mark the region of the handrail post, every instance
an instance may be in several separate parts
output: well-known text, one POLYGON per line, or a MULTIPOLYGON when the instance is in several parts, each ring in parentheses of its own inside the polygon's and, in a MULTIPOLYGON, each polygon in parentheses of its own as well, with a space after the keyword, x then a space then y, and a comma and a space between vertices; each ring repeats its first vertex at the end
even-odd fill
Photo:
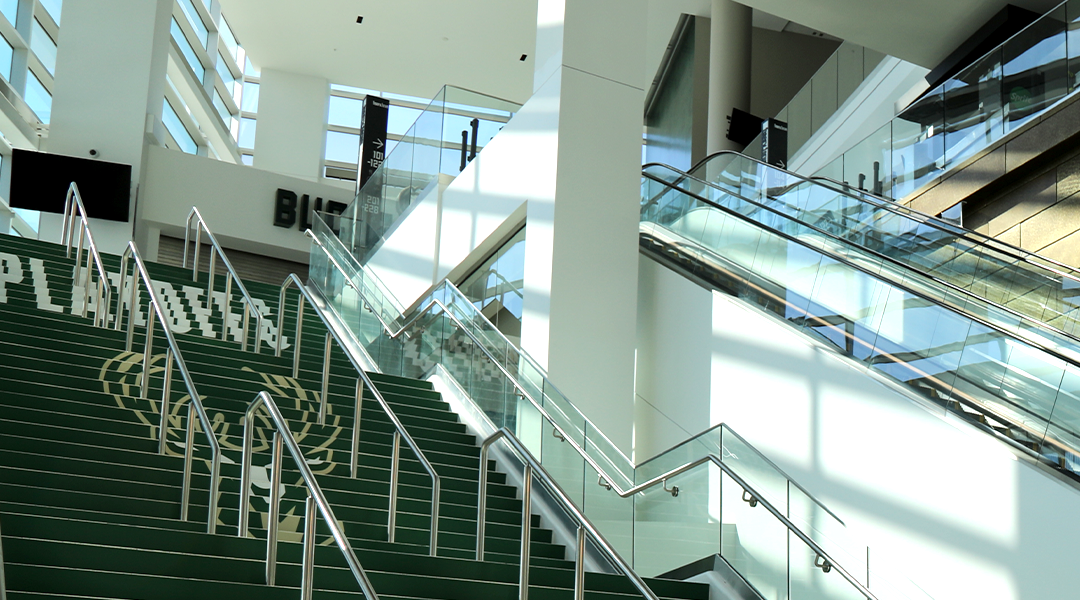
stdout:
MULTIPOLYGON (((299 368, 301 353, 301 337, 305 300, 302 294, 298 298, 297 311, 296 326, 294 344, 294 356, 292 378, 299 378, 299 368)), ((279 329, 279 344, 281 333, 279 329)))
MULTIPOLYGON (((197 224, 196 228, 195 245, 193 256, 192 275, 192 281, 197 283, 197 277, 199 268, 201 245, 201 236, 202 230, 201 226, 197 224)), ((208 297, 208 306, 212 311, 212 307, 210 304, 209 295, 208 297)))
POLYGON ((437 556, 440 507, 439 507, 441 492, 441 480, 437 476, 433 480, 432 499, 431 522, 430 556, 434 557, 437 556))
POLYGON ((330 362, 333 337, 328 331, 325 335, 323 359, 322 379, 318 419, 318 425, 325 425, 326 419, 329 388, 330 366, 330 362))
MULTIPOLYGON (((139 309, 138 302, 138 284, 141 277, 137 272, 136 266, 136 273, 133 273, 132 280, 132 288, 130 294, 129 313, 128 328, 126 342, 126 350, 130 352, 133 348, 134 331, 135 323, 135 318, 139 309)), ((147 311, 149 313, 154 311, 147 311)))
POLYGON ((173 352, 170 347, 166 353, 164 378, 162 398, 160 404, 159 447, 159 454, 166 454, 166 449, 167 435, 169 424, 168 420, 170 410, 173 352))
POLYGON ((250 508, 250 486, 253 452, 253 408, 261 402, 261 398, 255 400, 244 417, 240 488, 240 495, 237 536, 243 538, 248 537, 248 528, 250 508))
POLYGON ((267 552, 266 575, 267 585, 274 586, 276 581, 277 546, 280 505, 280 498, 279 493, 281 485, 282 471, 281 464, 283 453, 283 446, 280 432, 275 431, 273 439, 273 459, 270 490, 269 491, 269 514, 267 538, 267 552))
POLYGON ((585 590, 585 573, 584 568, 587 538, 585 528, 579 524, 577 531, 577 549, 576 554, 575 577, 574 600, 584 600, 585 590))
POLYGON ((154 311, 148 311, 148 315, 143 357, 143 372, 141 390, 141 399, 148 399, 150 371, 154 332, 156 321, 156 315, 154 311))
POLYGON ((393 544, 395 540, 396 518, 398 495, 399 473, 400 448, 401 434, 395 430, 393 437, 391 466, 389 504, 388 527, 388 541, 393 544))
MULTIPOLYGON (((226 278, 224 306, 225 308, 223 322, 227 323, 228 319, 227 317, 231 314, 231 294, 233 282, 233 276, 231 272, 228 272, 226 278)), ((223 329, 223 341, 227 340, 227 325, 223 329)), ((246 352, 246 336, 242 342, 241 350, 246 352)))
POLYGON ((361 419, 362 415, 363 395, 364 386, 362 377, 357 378, 355 401, 354 418, 352 437, 352 446, 350 460, 350 478, 356 479, 358 470, 361 419))
POLYGON ((487 469, 487 460, 490 443, 496 439, 499 434, 497 433, 483 443, 481 448, 478 484, 477 540, 476 561, 483 561, 485 546, 486 524, 487 489, 488 474, 487 469))
POLYGON ((528 596, 529 574, 529 563, 531 551, 531 493, 533 473, 532 465, 527 463, 524 469, 522 491, 522 521, 519 582, 519 600, 527 600, 528 596))
POLYGON ((279 292, 277 328, 278 333, 275 345, 275 357, 281 357, 283 336, 284 317, 286 309, 286 294, 288 287, 293 281, 290 279, 286 279, 279 292))
POLYGON ((187 268, 188 264, 188 256, 190 245, 191 222, 195 212, 190 212, 185 223, 185 232, 183 256, 182 264, 182 268, 187 268))
POLYGON ((79 285, 82 279, 82 260, 85 235, 85 227, 79 227, 79 239, 76 256, 76 260, 74 278, 74 285, 79 285))
MULTIPOLYGON (((213 307, 213 299, 215 292, 214 282, 215 278, 216 252, 212 246, 209 252, 208 288, 207 287, 208 303, 212 313, 213 307)), ((228 306, 229 299, 225 298, 224 302, 221 309, 222 315, 222 322, 221 341, 227 341, 227 336, 229 308, 228 306)))
POLYGON ((309 489, 305 504, 305 513, 303 543, 303 553, 301 582, 302 600, 311 600, 313 588, 316 521, 316 505, 309 489))
MULTIPOLYGON (((194 402, 189 399, 185 439, 184 460, 184 467, 182 487, 181 510, 181 520, 187 521, 189 517, 191 478, 193 462, 193 453, 196 413, 194 402)), ((212 496, 210 503, 211 510, 210 519, 214 520, 213 510, 214 500, 212 496)), ((212 480, 210 491, 211 495, 217 494, 212 480)), ((211 477, 216 478, 215 474, 211 472, 211 477)))

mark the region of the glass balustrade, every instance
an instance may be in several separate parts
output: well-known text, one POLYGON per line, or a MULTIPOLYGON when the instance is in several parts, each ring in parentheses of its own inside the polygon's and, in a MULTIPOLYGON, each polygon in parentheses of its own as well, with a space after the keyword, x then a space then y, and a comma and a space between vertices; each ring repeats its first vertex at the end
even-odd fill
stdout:
POLYGON ((359 191, 355 199, 345 211, 341 223, 341 238, 362 262, 391 232, 401 216, 423 196, 449 184, 478 152, 482 150, 520 108, 518 104, 452 86, 445 86, 402 137, 382 158, 377 169, 359 191))
MULTIPOLYGON (((309 277, 384 373, 424 378, 441 364, 497 427, 506 427, 528 446, 565 491, 640 574, 652 577, 714 553, 722 554, 769 600, 810 597, 834 599, 861 598, 862 594, 836 572, 826 573, 814 565, 818 555, 760 504, 751 505, 742 486, 713 463, 702 464, 658 486, 625 498, 608 489, 608 483, 625 490, 691 461, 713 454, 845 567, 861 584, 867 584, 866 547, 844 538, 845 525, 729 429, 719 425, 640 465, 636 466, 555 387, 533 359, 513 345, 448 281, 434 288, 410 315, 402 315, 384 287, 360 265, 323 220, 317 217, 313 233, 326 249, 313 248, 309 277), (345 273, 331 265, 330 256, 344 267, 345 273)), ((911 585, 903 593, 894 578, 873 574, 871 591, 880 598, 927 598, 911 585)))
POLYGON ((1080 17, 1080 0, 1067 0, 1048 12, 1035 22, 939 86, 925 94, 886 125, 817 173, 898 199, 906 197, 946 171, 964 162, 1006 135, 1036 118, 1064 98, 1075 92, 1080 81, 1080 39, 1076 34, 1080 17))

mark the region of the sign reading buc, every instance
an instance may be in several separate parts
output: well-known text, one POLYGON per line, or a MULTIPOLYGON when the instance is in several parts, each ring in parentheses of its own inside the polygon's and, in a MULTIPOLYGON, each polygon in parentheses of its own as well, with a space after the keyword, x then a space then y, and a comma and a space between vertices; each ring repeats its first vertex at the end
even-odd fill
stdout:
MULTIPOLYGON (((299 223, 300 232, 311 228, 313 220, 311 217, 314 212, 319 212, 323 210, 323 198, 317 197, 312 207, 309 195, 298 196, 295 192, 279 188, 276 193, 274 216, 274 225, 279 227, 290 228, 299 223)), ((333 215, 340 215, 348 208, 346 204, 329 200, 326 204, 326 212, 333 215)))

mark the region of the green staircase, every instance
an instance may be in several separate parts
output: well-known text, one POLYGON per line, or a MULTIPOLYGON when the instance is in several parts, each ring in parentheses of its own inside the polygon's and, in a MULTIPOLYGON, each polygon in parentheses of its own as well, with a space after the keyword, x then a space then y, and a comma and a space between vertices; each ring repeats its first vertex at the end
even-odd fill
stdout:
MULTIPOLYGON (((190 521, 179 521, 188 392, 178 380, 172 383, 167 454, 158 454, 158 427, 165 346, 162 336, 155 337, 148 400, 140 398, 142 327, 131 352, 125 351, 125 332, 95 327, 81 315, 82 294, 71 295, 73 262, 60 246, 2 235, 0 247, 0 526, 8 598, 84 597, 130 599, 231 598, 296 598, 299 593, 303 507, 307 491, 291 458, 285 457, 276 587, 265 586, 265 569, 271 425, 265 417, 257 418, 249 538, 236 537, 244 411, 259 391, 268 391, 280 407, 345 532, 381 598, 517 598, 522 504, 502 473, 490 472, 484 561, 474 561, 479 451, 477 443, 428 383, 373 373, 369 376, 442 477, 438 557, 429 556, 431 484, 419 461, 403 449, 395 543, 386 542, 392 424, 368 392, 362 411, 358 478, 349 478, 349 456, 357 375, 339 349, 333 354, 326 425, 317 425, 324 331, 314 314, 305 317, 300 376, 292 379, 292 347, 278 359, 265 341, 260 354, 240 351, 238 343, 209 337, 222 329, 221 312, 208 310, 188 270, 147 264, 151 277, 174 297, 165 298, 176 338, 224 450, 216 535, 206 534, 210 456, 197 433, 190 521)), ((574 565, 535 515, 531 520, 530 598, 572 599, 574 565)), ((359 587, 320 518, 316 539, 315 598, 360 597, 359 587)), ((625 577, 589 572, 586 598, 640 598, 625 577)), ((710 595, 707 585, 651 579, 648 584, 663 598, 705 599, 710 595)), ((250 282, 249 292, 263 300, 276 321, 278 288, 250 282)), ((293 343, 294 315, 285 322, 286 343, 293 343)), ((111 272, 118 272, 118 258, 103 257, 111 272)))

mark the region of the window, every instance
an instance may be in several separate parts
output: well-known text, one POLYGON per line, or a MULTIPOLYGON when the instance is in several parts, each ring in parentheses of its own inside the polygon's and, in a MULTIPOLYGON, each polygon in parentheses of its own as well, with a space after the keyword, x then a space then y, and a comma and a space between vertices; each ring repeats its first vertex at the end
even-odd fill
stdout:
MULTIPOLYGON (((391 134, 402 135, 406 134, 422 113, 420 109, 391 105, 388 112, 388 118, 387 131, 391 134)), ((430 122, 431 117, 425 118, 425 123, 430 122)))
POLYGON ((203 48, 206 48, 208 43, 208 30, 196 8, 193 4, 191 0, 178 0, 180 8, 185 15, 195 31, 196 35, 200 41, 203 48))
POLYGON ((219 29, 220 38, 235 61, 239 49, 239 45, 232 32, 224 16, 221 17, 219 29))
POLYGON ((50 119, 51 113, 52 96, 34 73, 28 70, 27 74, 26 89, 24 96, 24 100, 43 123, 48 124, 50 119))
POLYGON ((55 43, 45 30, 36 17, 33 22, 33 28, 30 43, 31 49, 48 71, 50 75, 55 75, 55 69, 57 48, 55 43))
POLYGON ((243 84, 243 92, 241 106, 241 111, 254 113, 258 112, 258 108, 260 84, 255 82, 245 81, 243 84))
POLYGON ((239 147, 247 149, 253 149, 256 133, 256 119, 245 117, 241 118, 238 142, 239 147))
POLYGON ((215 89, 213 92, 212 102, 226 128, 231 130, 231 124, 233 117, 228 107, 222 98, 219 92, 215 89))
POLYGON ((57 25, 60 25, 62 8, 62 0, 39 0, 39 2, 57 25))
POLYGON ((255 67, 248 57, 245 57, 245 64, 244 68, 243 73, 246 76, 256 77, 257 78, 261 76, 261 73, 259 69, 255 67))
POLYGON ((243 164, 249 166, 253 166, 253 155, 249 154, 242 154, 241 159, 243 164))
POLYGON ((177 44, 186 61, 193 72, 197 80, 201 82, 205 74, 205 69, 184 33, 182 29, 174 18, 172 21, 171 30, 172 38, 177 44))
POLYGON ((13 55, 13 47, 0 35, 0 73, 4 78, 5 80, 10 81, 11 77, 11 71, 13 55))
POLYGON ((0 0, 0 11, 4 16, 13 26, 17 25, 18 0, 0 0))
POLYGON ((239 86, 229 67, 228 63, 229 59, 219 53, 215 67, 222 80, 229 95, 236 99, 238 98, 239 86))
POLYGON ((325 158, 328 162, 329 161, 357 164, 359 159, 360 137, 358 134, 346 133, 334 131, 327 132, 325 158))
POLYGON ((183 152, 191 154, 197 154, 198 150, 198 146, 178 115, 166 98, 163 105, 162 123, 183 152))
POLYGON ((359 128, 361 121, 364 101, 359 99, 339 96, 331 96, 329 101, 328 124, 346 127, 359 128))

